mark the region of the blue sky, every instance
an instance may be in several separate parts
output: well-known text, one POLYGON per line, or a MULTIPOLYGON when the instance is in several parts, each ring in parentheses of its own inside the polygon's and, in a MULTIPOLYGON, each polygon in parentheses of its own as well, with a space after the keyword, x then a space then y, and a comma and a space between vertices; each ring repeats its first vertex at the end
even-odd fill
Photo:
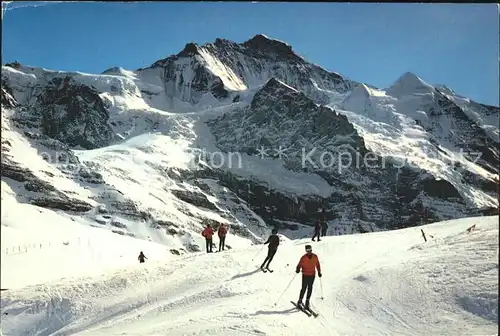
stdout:
POLYGON ((165 2, 125 3, 26 3, 9 4, 3 18, 2 41, 2 63, 17 60, 24 64, 52 69, 100 73, 113 65, 132 70, 149 65, 157 60, 179 52, 188 41, 200 44, 214 41, 217 37, 242 42, 259 33, 288 42, 297 53, 314 63, 353 79, 383 88, 392 84, 399 76, 409 70, 431 84, 444 83, 457 92, 480 102, 499 105, 499 16, 496 4, 426 4, 282 3, 165 2))

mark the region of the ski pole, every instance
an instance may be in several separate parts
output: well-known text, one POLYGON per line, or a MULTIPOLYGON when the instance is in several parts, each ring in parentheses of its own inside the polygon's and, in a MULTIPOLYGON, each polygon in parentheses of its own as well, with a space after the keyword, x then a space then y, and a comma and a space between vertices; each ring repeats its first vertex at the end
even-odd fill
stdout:
POLYGON ((321 296, 321 300, 324 300, 323 292, 322 279, 320 276, 319 280, 320 278, 320 286, 321 296))
POLYGON ((298 242, 301 242, 299 241, 303 239, 308 236, 309 236, 309 233, 307 233, 300 238, 295 241, 293 245, 297 245, 298 242))
POLYGON ((258 255, 259 255, 265 245, 264 243, 259 250, 257 252, 252 259, 252 263, 257 256, 258 255))
POLYGON ((292 278, 291 280, 281 295, 278 299, 274 304, 275 307, 277 304, 288 289, 292 283, 298 273, 296 273, 292 278))
POLYGON ((286 262, 281 255, 279 255, 281 260, 285 263, 287 264, 286 265, 285 267, 288 267, 289 265, 289 263, 287 263, 286 262))

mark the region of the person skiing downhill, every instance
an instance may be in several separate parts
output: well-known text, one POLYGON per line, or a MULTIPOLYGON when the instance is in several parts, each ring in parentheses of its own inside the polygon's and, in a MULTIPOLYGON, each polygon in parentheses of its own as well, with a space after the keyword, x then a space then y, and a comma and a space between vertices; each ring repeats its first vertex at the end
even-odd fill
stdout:
POLYGON ((272 233, 264 244, 269 244, 268 249, 268 253, 265 259, 260 268, 260 269, 264 271, 264 269, 269 270, 269 266, 273 258, 277 251, 280 242, 279 238, 277 234, 277 229, 272 229, 272 233), (266 264, 267 261, 267 266, 266 264))
POLYGON ((221 223, 218 230, 219 244, 219 250, 217 251, 221 252, 220 251, 225 249, 225 239, 228 231, 225 225, 226 224, 221 223))
POLYGON ((212 250, 212 239, 214 232, 210 224, 207 224, 206 228, 202 231, 202 236, 205 237, 207 254, 208 253, 214 252, 212 250))
POLYGON ((143 253, 141 250, 140 253, 138 257, 138 259, 140 263, 144 263, 146 258, 147 259, 148 259, 143 253))
POLYGON ((310 298, 312 294, 313 284, 315 279, 316 269, 317 269, 319 277, 322 277, 321 268, 318 256, 312 252, 312 248, 310 244, 305 246, 306 253, 300 258, 299 262, 296 267, 296 273, 299 273, 302 269, 302 284, 297 305, 299 309, 302 305, 302 300, 307 289, 307 293, 305 305, 304 304, 305 309, 309 309, 310 302, 310 298))

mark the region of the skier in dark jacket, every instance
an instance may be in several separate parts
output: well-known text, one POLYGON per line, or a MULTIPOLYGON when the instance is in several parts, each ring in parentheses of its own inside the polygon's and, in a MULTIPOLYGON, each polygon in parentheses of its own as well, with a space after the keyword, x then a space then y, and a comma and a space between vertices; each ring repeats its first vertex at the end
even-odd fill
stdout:
POLYGON ((326 219, 326 212, 324 208, 322 208, 322 210, 318 215, 318 220, 320 221, 321 227, 321 236, 326 236, 328 228, 328 225, 326 219))
POLYGON ((268 253, 265 259, 260 268, 263 270, 265 269, 269 270, 269 265, 277 251, 279 244, 279 238, 277 234, 277 229, 273 229, 271 234, 268 239, 264 244, 269 244, 268 249, 268 253), (267 266, 266 264, 267 261, 267 266))
POLYGON ((319 220, 320 219, 317 219, 315 225, 314 230, 314 234, 312 238, 312 241, 315 241, 316 236, 317 237, 319 242, 320 241, 321 241, 320 237, 321 229, 321 224, 319 220))
POLYGON ((140 263, 144 263, 146 258, 147 259, 148 259, 143 253, 142 251, 141 251, 138 257, 138 259, 140 263))
POLYGON ((322 223, 321 224, 321 234, 323 237, 327 235, 328 227, 328 225, 326 221, 322 223))

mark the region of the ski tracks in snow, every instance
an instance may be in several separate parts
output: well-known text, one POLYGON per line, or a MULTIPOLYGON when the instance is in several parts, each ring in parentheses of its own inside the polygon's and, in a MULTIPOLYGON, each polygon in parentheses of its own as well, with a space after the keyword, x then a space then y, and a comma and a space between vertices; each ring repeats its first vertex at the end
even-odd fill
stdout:
MULTIPOLYGON (((301 276, 296 277, 277 305, 272 307, 294 275, 294 265, 304 252, 303 246, 288 242, 279 247, 280 258, 273 260, 274 274, 254 271, 252 258, 259 247, 216 254, 200 253, 166 262, 141 264, 95 278, 62 280, 58 283, 6 291, 2 296, 2 315, 2 328, 5 335, 27 336, 98 335, 296 335, 456 335, 493 333, 497 326, 498 302, 498 263, 495 259, 498 241, 497 218, 491 216, 490 224, 485 224, 469 235, 463 231, 472 224, 466 221, 424 227, 436 237, 425 243, 421 240, 420 228, 370 234, 330 237, 313 244, 313 251, 319 255, 324 276, 315 280, 311 306, 321 315, 315 319, 293 309, 287 301, 297 299, 301 276), (322 281, 324 301, 320 299, 321 288, 318 281, 322 281)), ((259 256, 264 258, 265 250, 259 256)))

